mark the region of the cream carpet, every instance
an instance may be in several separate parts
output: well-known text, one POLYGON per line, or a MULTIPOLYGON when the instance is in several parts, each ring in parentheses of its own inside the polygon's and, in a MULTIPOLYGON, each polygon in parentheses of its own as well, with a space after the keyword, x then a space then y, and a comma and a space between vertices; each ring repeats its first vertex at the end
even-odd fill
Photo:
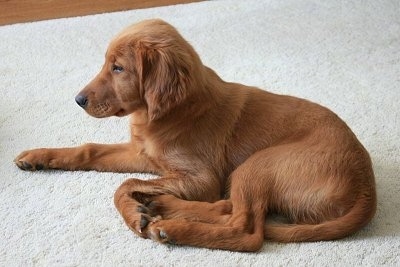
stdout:
POLYGON ((400 12, 399 1, 374 1, 258 0, 238 1, 228 0, 207 2, 6 26, 0 27, 0 89, 0 266, 354 266, 400 266, 400 55, 400 12), (134 176, 149 179, 147 175, 86 172, 45 171, 32 173, 19 170, 13 163, 14 157, 23 150, 36 147, 74 146, 87 142, 120 142, 129 139, 127 118, 94 119, 88 116, 74 103, 74 96, 100 69, 109 39, 124 27, 140 20, 155 17, 161 18, 176 26, 187 40, 196 48, 205 63, 217 71, 224 79, 262 87, 274 92, 307 98, 327 106, 337 113, 348 123, 371 154, 375 169, 379 200, 377 215, 367 227, 353 236, 338 241, 309 243, 285 244, 267 242, 259 253, 239 253, 179 246, 163 245, 136 237, 127 228, 114 208, 112 199, 114 191, 125 178, 134 176))

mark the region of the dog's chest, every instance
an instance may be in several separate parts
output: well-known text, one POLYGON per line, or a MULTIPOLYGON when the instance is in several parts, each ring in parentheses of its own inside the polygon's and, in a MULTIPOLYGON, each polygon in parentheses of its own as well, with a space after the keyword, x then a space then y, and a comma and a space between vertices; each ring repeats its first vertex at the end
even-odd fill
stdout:
POLYGON ((161 145, 157 143, 154 139, 154 138, 145 125, 131 125, 131 141, 136 147, 140 154, 152 159, 159 159, 162 154, 162 150, 160 150, 161 145))

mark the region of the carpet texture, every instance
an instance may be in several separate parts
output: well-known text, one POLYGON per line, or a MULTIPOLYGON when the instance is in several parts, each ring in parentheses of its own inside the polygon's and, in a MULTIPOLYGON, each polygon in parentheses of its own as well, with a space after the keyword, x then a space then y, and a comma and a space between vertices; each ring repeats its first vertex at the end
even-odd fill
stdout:
POLYGON ((0 27, 0 89, 0 266, 348 266, 352 265, 373 266, 400 266, 400 112, 400 12, 399 1, 324 1, 304 0, 232 1, 215 1, 22 24, 0 27), (218 72, 223 79, 261 87, 274 92, 302 97, 329 107, 347 122, 371 154, 375 170, 378 195, 378 210, 376 216, 368 226, 354 235, 338 241, 289 244, 265 242, 263 249, 256 253, 240 253, 180 246, 163 245, 136 237, 126 227, 113 205, 113 192, 127 177, 153 178, 148 175, 87 172, 42 171, 33 173, 19 170, 13 163, 14 157, 25 149, 39 147, 73 146, 88 142, 114 143, 129 140, 128 118, 97 119, 90 117, 75 104, 74 96, 100 70, 109 40, 124 27, 141 20, 156 17, 161 18, 174 25, 199 53, 204 63, 218 72))

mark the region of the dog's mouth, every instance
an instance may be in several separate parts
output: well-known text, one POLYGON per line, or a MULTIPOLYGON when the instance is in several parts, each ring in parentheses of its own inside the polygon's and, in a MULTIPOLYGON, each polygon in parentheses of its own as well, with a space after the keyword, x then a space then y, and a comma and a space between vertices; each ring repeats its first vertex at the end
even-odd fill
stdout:
POLYGON ((121 109, 114 115, 118 117, 122 117, 125 116, 127 114, 125 110, 123 109, 121 109))
POLYGON ((98 118, 102 118, 112 116, 122 117, 127 115, 128 113, 126 109, 122 108, 121 108, 115 112, 116 109, 110 105, 111 104, 106 102, 97 105, 93 108, 90 111, 89 109, 87 110, 86 111, 93 116, 98 118))
POLYGON ((90 109, 90 107, 87 111, 92 114, 96 116, 102 117, 102 116, 106 115, 109 111, 111 107, 109 103, 105 102, 104 103, 100 103, 90 109))
POLYGON ((88 114, 92 116, 97 118, 101 118, 108 117, 113 115, 113 109, 110 103, 106 102, 102 102, 104 103, 100 103, 94 106, 90 106, 90 104, 85 110, 88 114))

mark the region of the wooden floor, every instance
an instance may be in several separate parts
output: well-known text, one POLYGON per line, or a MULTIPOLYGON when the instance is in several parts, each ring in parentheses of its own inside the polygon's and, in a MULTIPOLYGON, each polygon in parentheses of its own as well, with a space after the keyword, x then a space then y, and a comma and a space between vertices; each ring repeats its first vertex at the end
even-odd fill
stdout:
POLYGON ((96 1, 90 0, 0 0, 0 25, 34 21, 50 19, 85 15, 109 12, 154 7, 202 1, 200 0, 94 0, 96 1))

